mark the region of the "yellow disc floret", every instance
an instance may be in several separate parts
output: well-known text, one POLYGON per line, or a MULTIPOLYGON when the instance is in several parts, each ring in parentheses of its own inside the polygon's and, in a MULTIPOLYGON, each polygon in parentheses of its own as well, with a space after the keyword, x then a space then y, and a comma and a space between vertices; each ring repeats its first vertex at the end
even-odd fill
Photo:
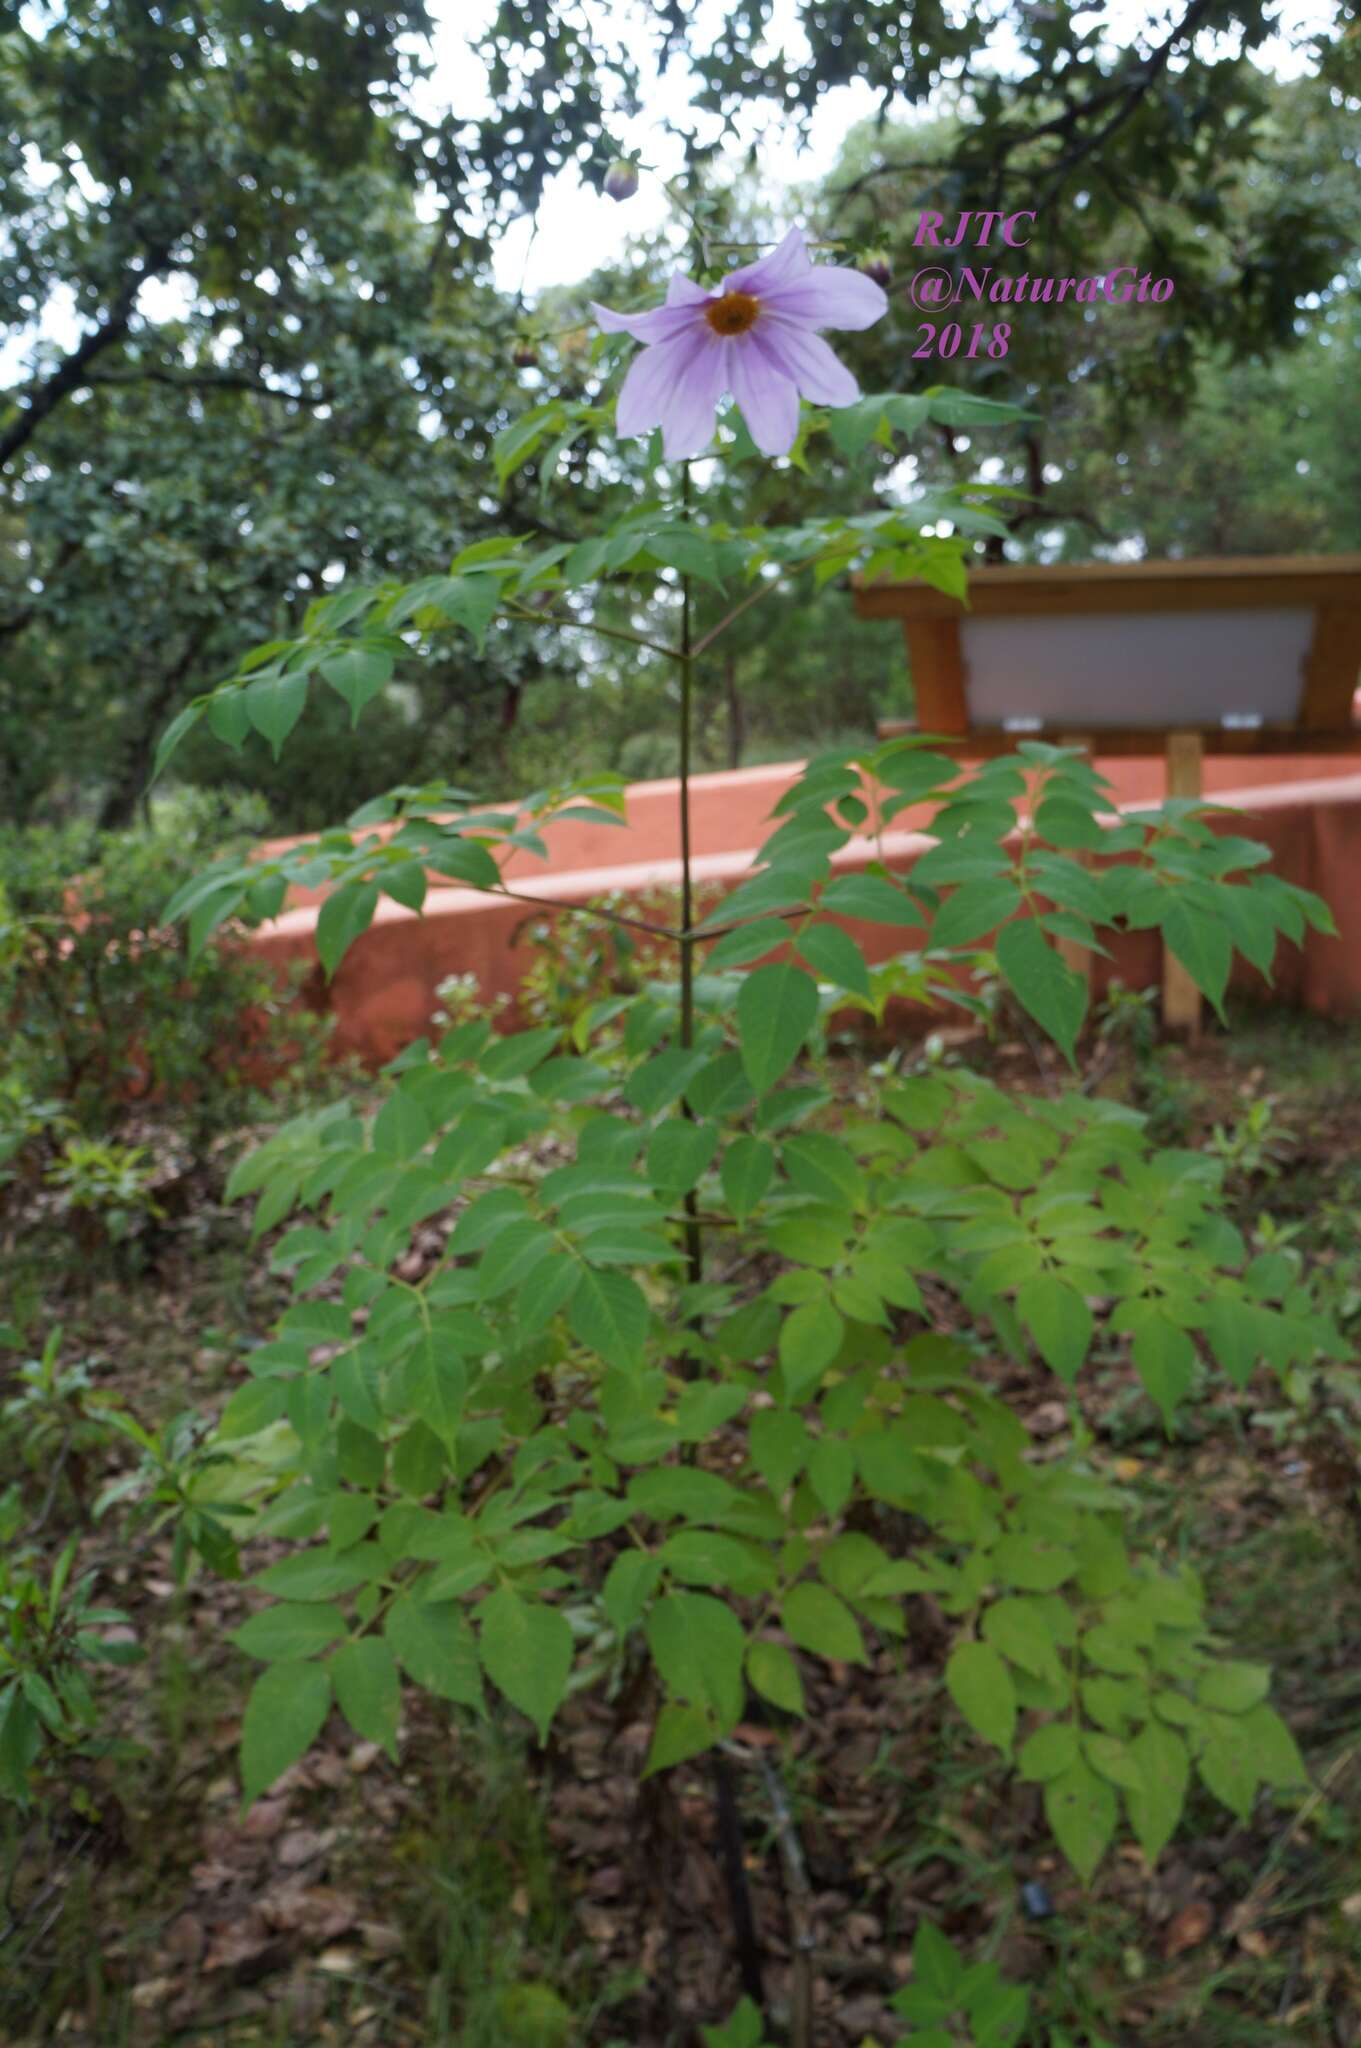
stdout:
POLYGON ((705 310, 705 318, 713 330, 721 336, 728 337, 746 332, 753 326, 760 312, 760 302, 755 296, 738 291, 726 293, 710 302, 705 310))

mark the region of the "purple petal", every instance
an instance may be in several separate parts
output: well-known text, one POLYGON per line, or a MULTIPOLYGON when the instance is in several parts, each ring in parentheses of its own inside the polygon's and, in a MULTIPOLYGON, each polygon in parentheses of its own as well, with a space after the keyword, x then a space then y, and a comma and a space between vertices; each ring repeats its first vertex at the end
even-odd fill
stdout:
POLYGON ((778 289, 794 285, 808 274, 812 266, 806 249, 803 231, 796 227, 791 229, 774 251, 756 262, 729 273, 724 282, 724 291, 740 290, 762 298, 767 298, 778 289))
POLYGON ((702 452, 713 438, 715 409, 726 382, 725 347, 717 337, 695 332, 693 321, 685 333, 643 350, 630 366, 619 394, 615 423, 621 436, 644 436, 659 424, 663 429, 664 451, 668 459, 682 459, 702 452))
POLYGON ((813 402, 841 407, 854 403, 860 394, 856 378, 840 361, 828 344, 808 327, 773 313, 766 313, 758 322, 751 338, 774 370, 793 381, 802 396, 813 402))
POLYGON ((882 288, 868 277, 852 269, 833 266, 811 266, 803 276, 767 288, 762 295, 770 310, 812 326, 857 330, 870 326, 888 310, 888 299, 882 288))
POLYGON ((682 337, 674 337, 666 342, 645 348, 631 362, 620 389, 616 413, 617 430, 624 436, 645 435, 661 422, 670 390, 688 352, 688 346, 682 337))
POLYGON ((625 332, 644 343, 653 344, 670 339, 694 325, 696 316, 692 306, 673 304, 635 313, 618 313, 595 302, 590 302, 592 310, 603 332, 625 332))
POLYGON ((667 287, 666 302, 667 306, 684 305, 694 306, 701 303, 707 303, 711 294, 679 270, 672 274, 667 287))
POLYGON ((687 355, 668 392, 662 417, 664 456, 669 460, 681 460, 701 454, 711 445, 714 436, 716 407, 720 397, 729 387, 731 345, 711 334, 704 340, 686 343, 687 355))
POLYGON ((763 453, 772 456, 787 454, 797 438, 799 419, 799 396, 795 382, 775 368, 747 337, 731 346, 730 388, 737 401, 755 444, 763 453))

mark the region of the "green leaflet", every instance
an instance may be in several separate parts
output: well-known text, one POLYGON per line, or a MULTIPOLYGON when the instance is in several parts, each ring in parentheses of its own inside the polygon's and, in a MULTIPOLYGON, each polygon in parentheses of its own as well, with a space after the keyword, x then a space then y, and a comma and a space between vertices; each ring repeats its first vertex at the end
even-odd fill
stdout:
POLYGON ((802 970, 789 963, 754 968, 744 979, 737 1000, 739 1043, 743 1064, 753 1086, 761 1093, 773 1087, 798 1056, 818 1016, 817 984, 802 970))
POLYGON ((256 1680, 246 1704, 242 1730, 241 1761, 243 1800, 248 1806, 306 1752, 320 1731, 331 1702, 331 1683, 327 1668, 321 1664, 285 1661, 274 1663, 256 1680))
POLYGON ((1015 1730, 1017 1708, 1015 1687, 1006 1665, 996 1650, 981 1642, 964 1642, 953 1651, 946 1665, 945 1681, 951 1697, 972 1728, 987 1741, 1009 1754, 1015 1730))
POLYGON ((379 888, 375 882, 356 881, 345 883, 328 895, 319 911, 316 929, 316 941, 319 955, 328 977, 332 977, 345 953, 354 942, 370 925, 378 904, 379 888))
POLYGON ((804 1689, 796 1661, 783 1645, 765 1640, 756 1640, 748 1645, 746 1664, 747 1677, 754 1690, 785 1711, 802 1716, 806 1710, 804 1689))
POLYGON ((557 1610, 537 1601, 527 1601, 509 1587, 502 1587, 482 1601, 476 1610, 479 1651, 484 1668, 498 1689, 535 1724, 541 1743, 547 1739, 548 1726, 564 1695, 573 1657, 573 1634, 565 1618, 557 1610))
POLYGON ((859 1625, 847 1607, 829 1588, 810 1581, 800 1581, 786 1597, 781 1610, 782 1625, 796 1645, 830 1661, 866 1663, 864 1643, 859 1625))
POLYGON ((1015 1306, 1046 1362, 1063 1379, 1071 1384, 1085 1359, 1093 1332, 1093 1318, 1081 1294, 1069 1283, 1050 1272, 1025 1280, 1018 1290, 1015 1306))
POLYGON ((1082 977, 1069 968, 1032 919, 1024 918, 1005 925, 997 937, 996 956, 1002 976, 1025 1010, 1043 1027, 1072 1063, 1078 1034, 1087 1012, 1087 988, 1082 977))
POLYGON ((1184 1807, 1189 1777, 1189 1759, 1185 1742, 1179 1734, 1156 1719, 1149 1719, 1131 1742, 1130 1751, 1141 1775, 1141 1786, 1127 1794, 1126 1803, 1134 1832, 1149 1862, 1155 1862, 1172 1837, 1184 1807))
POLYGON ((1061 1850, 1085 1884, 1090 1881, 1112 1837, 1117 1817, 1117 1796, 1113 1787, 1080 1760, 1044 1784, 1045 1814, 1061 1850))
POLYGON ((634 1369, 642 1363, 651 1316, 640 1288, 626 1273, 607 1269, 600 1270, 586 1266, 568 1307, 568 1321, 575 1336, 607 1363, 626 1370, 634 1369))
POLYGON ((723 1730, 735 1726, 742 1714, 745 1692, 743 1677, 745 1639, 740 1622, 729 1607, 706 1593, 669 1593, 657 1601, 647 1618, 646 1632, 649 1649, 663 1683, 680 1701, 709 1713, 723 1730))
POLYGON ((400 1681, 391 1643, 375 1636, 366 1636, 347 1643, 334 1652, 328 1663, 336 1700, 352 1729, 363 1739, 378 1742, 395 1762, 397 1725, 400 1707, 400 1681))
POLYGON ((465 1706, 483 1707, 483 1686, 473 1634, 461 1607, 454 1602, 424 1602, 405 1592, 391 1605, 383 1622, 383 1631, 406 1676, 444 1700, 456 1700, 465 1706))

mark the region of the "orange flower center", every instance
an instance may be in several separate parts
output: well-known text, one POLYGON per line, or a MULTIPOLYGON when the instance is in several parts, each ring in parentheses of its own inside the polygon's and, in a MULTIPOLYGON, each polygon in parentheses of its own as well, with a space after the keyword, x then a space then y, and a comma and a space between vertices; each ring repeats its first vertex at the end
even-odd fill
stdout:
POLYGON ((739 291, 726 293, 710 302, 705 310, 705 319, 717 334, 727 337, 744 333, 753 326, 760 312, 760 302, 755 296, 739 291))

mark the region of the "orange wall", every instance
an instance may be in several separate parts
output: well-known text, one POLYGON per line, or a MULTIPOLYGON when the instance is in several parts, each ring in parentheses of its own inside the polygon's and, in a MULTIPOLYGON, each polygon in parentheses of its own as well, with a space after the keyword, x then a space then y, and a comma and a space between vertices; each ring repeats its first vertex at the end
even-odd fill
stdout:
MULTIPOLYGON (((1206 794, 1246 810, 1251 823, 1228 822, 1272 846, 1274 870, 1326 897, 1339 923, 1337 940, 1310 934, 1302 954, 1283 944, 1276 964, 1279 994, 1325 1012, 1361 1011, 1361 775, 1346 757, 1242 761, 1211 758, 1205 768, 1206 794)), ((328 991, 317 967, 312 996, 337 1014, 336 1046, 379 1064, 428 1029, 438 983, 448 975, 474 973, 486 995, 515 995, 533 951, 524 944, 523 927, 543 913, 535 904, 508 902, 442 883, 431 888, 420 916, 383 898, 371 929, 349 950, 328 991)), ((518 852, 506 863, 506 877, 534 895, 568 907, 611 891, 677 887, 679 880, 678 784, 670 780, 631 786, 624 829, 575 820, 547 827, 548 864, 518 852)), ((691 782, 695 879, 732 888, 744 878, 769 827, 770 809, 800 771, 798 762, 698 777, 691 782)), ((295 891, 282 915, 252 935, 251 944, 265 959, 315 961, 315 917, 321 891, 295 891)), ((1113 973, 1133 987, 1157 981, 1162 960, 1156 934, 1137 933, 1115 940, 1112 960, 1095 964, 1098 990, 1113 973)), ((1158 801, 1164 792, 1161 761, 1097 761, 1124 806, 1158 801)), ((890 868, 904 872, 931 842, 919 829, 929 821, 929 805, 903 814, 881 844, 890 868)), ((847 924, 870 960, 882 960, 919 942, 911 931, 847 924)), ((856 872, 877 856, 872 842, 854 839, 833 861, 838 872, 856 872)), ((1262 986, 1254 970, 1241 965, 1237 979, 1262 986)))

